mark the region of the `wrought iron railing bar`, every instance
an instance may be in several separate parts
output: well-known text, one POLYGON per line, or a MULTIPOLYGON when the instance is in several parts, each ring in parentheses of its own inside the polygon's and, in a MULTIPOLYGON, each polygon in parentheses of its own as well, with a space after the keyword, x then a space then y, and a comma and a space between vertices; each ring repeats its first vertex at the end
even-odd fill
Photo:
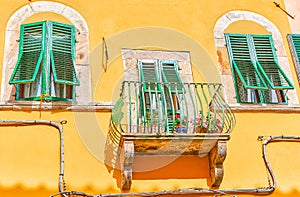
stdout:
POLYGON ((234 115, 230 109, 230 108, 226 102, 225 101, 224 97, 220 96, 223 94, 220 93, 218 97, 221 100, 222 106, 225 110, 225 112, 227 115, 225 117, 224 123, 226 123, 226 128, 227 126, 225 133, 226 133, 230 132, 233 128, 235 124, 235 120, 234 115))
POLYGON ((229 131, 230 123, 230 118, 231 120, 230 116, 230 112, 229 114, 228 111, 225 107, 224 115, 223 124, 223 130, 221 131, 225 132, 229 131))
MULTIPOLYGON (((176 83, 174 83, 175 89, 175 93, 177 100, 176 99, 177 104, 177 108, 179 108, 180 118, 180 124, 182 124, 182 117, 183 115, 184 117, 183 112, 179 96, 177 87, 176 83)), ((175 109, 174 104, 170 106, 174 107, 174 109, 175 113, 176 113, 175 109)), ((174 102, 173 98, 173 94, 171 97, 172 97, 173 102, 174 102)), ((175 131, 176 129, 176 124, 175 126, 175 131)), ((168 82, 171 83, 173 82, 168 82)))
POLYGON ((162 99, 161 97, 163 104, 162 102, 163 106, 163 110, 166 117, 165 127, 166 129, 166 133, 169 133, 169 126, 168 128, 169 123, 167 109, 166 97, 164 85, 166 84, 162 83, 161 84, 161 95, 162 99))
POLYGON ((132 110, 131 106, 132 108, 131 95, 131 83, 127 83, 128 88, 128 92, 126 93, 128 93, 128 97, 129 101, 128 100, 129 104, 129 133, 133 133, 132 132, 131 128, 132 130, 131 124, 132 126, 132 110))
POLYGON ((148 86, 149 93, 148 97, 149 96, 150 109, 148 111, 150 112, 148 112, 150 114, 147 114, 147 112, 146 113, 147 123, 148 132, 150 128, 150 132, 152 132, 153 116, 153 110, 152 112, 153 108, 152 95, 151 83, 149 82, 147 82, 148 86), (147 117, 148 115, 150 116, 148 117, 147 117))
MULTIPOLYGON (((172 115, 172 119, 174 122, 175 118, 175 114, 174 103, 171 91, 169 87, 170 87, 171 83, 172 82, 167 82, 167 84, 168 84, 166 89, 167 89, 170 99, 171 105, 172 115)), ((181 120, 180 121, 181 123, 181 120)))
MULTIPOLYGON (((221 125, 222 130, 224 129, 225 121, 225 119, 226 115, 224 110, 225 110, 221 102, 219 102, 219 98, 218 94, 213 98, 215 98, 214 100, 216 101, 216 105, 218 113, 217 113, 221 120, 222 120, 221 125)), ((216 122, 217 124, 219 123, 217 122, 216 122)), ((220 132, 222 132, 221 130, 220 132)))
MULTIPOLYGON (((196 112, 197 106, 195 104, 195 100, 194 100, 195 98, 192 93, 191 90, 191 84, 187 84, 189 92, 190 98, 192 102, 193 110, 193 121, 194 119, 193 124, 193 130, 195 133, 196 127, 196 122, 197 110, 196 112)), ((192 86, 195 87, 195 84, 192 86)))
MULTIPOLYGON (((206 106, 209 106, 208 101, 208 99, 205 92, 204 91, 204 87, 203 89, 204 84, 201 84, 202 92, 205 102, 206 106)), ((208 110, 206 116, 202 116, 203 121, 205 119, 203 118, 208 118, 207 121, 208 123, 207 128, 209 128, 210 116, 210 112, 209 111, 211 110, 208 110)), ((208 88, 208 84, 204 85, 208 88)))
MULTIPOLYGON (((221 132, 220 123, 219 123, 220 121, 223 126, 224 119, 223 115, 223 108, 220 102, 219 103, 217 98, 219 94, 220 86, 221 85, 214 84, 213 86, 212 84, 213 90, 213 95, 211 92, 212 102, 213 106, 214 104, 213 111, 213 122, 211 123, 215 124, 212 126, 217 129, 220 133, 221 132)), ((223 130, 223 127, 222 128, 223 130)))
MULTIPOLYGON (((183 99, 185 104, 186 112, 186 116, 187 120, 185 121, 189 121, 188 120, 189 115, 188 104, 186 96, 186 93, 185 95, 186 91, 184 88, 184 84, 182 87, 183 87, 182 92, 183 90, 183 94, 181 95, 183 95, 183 99)), ((189 129, 188 128, 188 123, 186 126, 186 131, 187 133, 189 129)))
POLYGON ((208 131, 211 132, 212 124, 215 124, 215 110, 214 101, 212 99, 213 97, 211 96, 213 96, 211 92, 211 87, 213 87, 215 86, 211 86, 211 84, 210 84, 208 85, 207 86, 208 92, 211 99, 209 103, 207 102, 208 109, 209 109, 207 113, 207 117, 208 121, 207 119, 208 125, 208 131), (214 117, 211 116, 213 115, 214 117), (211 121, 213 120, 214 122, 211 121), (212 110, 214 111, 211 111, 212 110))
MULTIPOLYGON (((222 130, 218 127, 218 131, 219 129, 221 134, 224 127, 224 118, 225 120, 224 106, 222 102, 220 102, 219 98, 221 95, 222 85, 220 84, 215 84, 214 87, 215 91, 213 92, 215 92, 213 96, 213 100, 215 101, 216 111, 219 113, 215 113, 217 117, 218 115, 220 119, 221 120, 223 120, 219 122, 221 122, 221 126, 222 130)), ((217 124, 219 124, 218 120, 216 118, 215 124, 218 126, 220 126, 217 124)))
POLYGON ((230 115, 226 116, 226 131, 225 129, 224 133, 229 133, 231 131, 232 127, 232 125, 234 125, 233 121, 232 123, 231 120, 232 122, 232 117, 230 113, 227 113, 230 115))
MULTIPOLYGON (((143 86, 141 88, 142 96, 141 94, 142 102, 142 106, 143 104, 142 109, 143 112, 142 117, 142 121, 143 121, 142 125, 143 125, 142 129, 143 129, 142 133, 145 133, 146 119, 145 121, 146 113, 146 109, 145 98, 145 94, 143 86)), ((144 85, 143 83, 142 85, 144 85)))
POLYGON ((226 109, 225 109, 221 99, 219 93, 215 96, 215 99, 214 99, 216 102, 218 115, 219 115, 221 120, 222 120, 221 124, 222 128, 223 131, 226 126, 226 109))
POLYGON ((230 121, 231 125, 230 123, 229 126, 227 133, 228 133, 233 130, 234 127, 236 123, 236 120, 234 115, 230 109, 230 107, 228 111, 230 112, 230 121))
POLYGON ((136 113, 136 127, 137 125, 136 130, 137 134, 139 131, 138 126, 140 125, 139 110, 140 112, 139 108, 139 104, 138 106, 139 101, 138 92, 139 87, 137 82, 134 82, 135 96, 135 107, 136 111, 135 109, 136 113))
POLYGON ((158 87, 159 85, 156 81, 155 83, 155 96, 157 108, 156 112, 157 114, 157 127, 158 127, 157 129, 159 130, 157 130, 160 134, 161 130, 160 132, 161 126, 161 120, 162 116, 161 114, 161 110, 160 110, 161 108, 160 104, 161 104, 159 100, 158 87))
MULTIPOLYGON (((174 81, 175 90, 175 94, 177 99, 176 101, 177 105, 176 103, 178 109, 176 110, 179 110, 181 116, 180 117, 180 124, 182 120, 183 110, 181 109, 183 109, 181 104, 180 99, 178 92, 177 86, 175 82, 174 81)), ((172 93, 172 99, 174 103, 173 95, 172 93)), ((175 107, 174 106, 174 111, 175 111, 175 107)), ((173 106, 175 105, 171 105, 173 106)))
MULTIPOLYGON (((200 106, 199 115, 201 114, 201 124, 200 131, 203 127, 204 120, 203 105, 202 100, 199 93, 198 87, 200 86, 202 90, 203 86, 200 84, 195 83, 194 85, 195 87, 196 92, 196 96, 198 100, 200 106)), ((196 121, 196 117, 195 120, 193 121, 196 121)))
POLYGON ((234 127, 236 122, 235 119, 235 117, 229 106, 222 95, 223 95, 223 89, 221 94, 220 92, 220 94, 219 98, 222 100, 223 106, 226 110, 226 114, 227 114, 226 118, 228 121, 227 120, 228 124, 228 127, 226 133, 230 132, 234 127))
MULTIPOLYGON (((175 95, 176 93, 177 102, 176 100, 178 107, 179 105, 180 119, 180 125, 183 124, 184 117, 185 115, 183 109, 183 105, 179 99, 183 99, 184 98, 180 98, 180 96, 178 92, 177 84, 178 83, 174 82, 175 90, 175 95)), ((181 95, 184 97, 184 94, 181 95)), ((183 89, 180 90, 183 91, 183 89)), ((173 95, 172 98, 173 100, 173 95)), ((176 125, 175 126, 176 128, 176 125)), ((187 125, 186 126, 187 128, 187 125)))
MULTIPOLYGON (((219 93, 218 97, 222 103, 222 106, 225 111, 224 114, 226 114, 225 118, 224 123, 226 127, 225 126, 226 131, 225 132, 227 133, 232 129, 231 126, 232 120, 234 120, 234 117, 232 113, 223 96, 222 97, 223 91, 221 88, 220 92, 221 90, 222 92, 219 93)), ((223 126, 223 130, 224 132, 224 127, 223 126)))
POLYGON ((226 123, 229 123, 225 120, 228 120, 229 116, 227 108, 228 110, 229 108, 226 103, 223 96, 222 97, 223 92, 223 88, 222 87, 224 86, 220 85, 218 91, 217 98, 219 101, 220 105, 222 109, 222 114, 223 122, 222 129, 223 127, 222 131, 224 131, 224 127, 227 131, 228 130, 227 127, 228 129, 228 124, 226 123))

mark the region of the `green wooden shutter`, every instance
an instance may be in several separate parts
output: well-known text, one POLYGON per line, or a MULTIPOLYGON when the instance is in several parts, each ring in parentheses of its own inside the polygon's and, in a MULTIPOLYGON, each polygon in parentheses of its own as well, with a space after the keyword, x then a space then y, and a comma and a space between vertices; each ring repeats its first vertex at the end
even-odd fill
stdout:
POLYGON ((300 34, 288 34, 287 36, 289 44, 290 49, 293 57, 294 64, 296 69, 298 80, 300 83, 300 34))
POLYGON ((65 24, 54 22, 49 22, 51 23, 49 32, 52 32, 49 34, 50 40, 51 45, 50 50, 51 66, 53 73, 55 83, 59 83, 73 85, 80 85, 76 72, 75 67, 75 31, 73 26, 65 24))
POLYGON ((35 81, 37 75, 45 54, 46 22, 38 22, 37 23, 33 23, 21 25, 20 34, 19 53, 18 60, 10 79, 9 83, 12 84, 30 83, 35 81))
POLYGON ((168 87, 170 91, 175 93, 176 91, 181 93, 185 90, 183 90, 183 85, 178 72, 178 62, 176 61, 160 61, 161 69, 164 83, 165 82, 167 82, 166 86, 168 87))
POLYGON ((251 48, 249 44, 249 39, 247 35, 243 34, 225 34, 226 42, 230 60, 233 72, 233 76, 236 84, 239 80, 243 85, 245 89, 259 89, 264 90, 268 89, 268 88, 261 75, 259 72, 257 67, 254 61, 253 62, 254 58, 251 53, 251 48))
POLYGON ((157 71, 157 69, 156 62, 148 62, 140 60, 138 62, 139 69, 139 73, 141 81, 144 82, 143 85, 144 91, 147 92, 161 91, 160 86, 161 85, 157 84, 155 85, 156 82, 159 82, 157 71))
POLYGON ((276 54, 271 35, 252 35, 253 45, 254 43, 254 48, 257 60, 257 64, 261 73, 265 80, 272 89, 282 90, 283 89, 292 89, 294 88, 292 84, 286 75, 280 67, 277 60, 276 54))

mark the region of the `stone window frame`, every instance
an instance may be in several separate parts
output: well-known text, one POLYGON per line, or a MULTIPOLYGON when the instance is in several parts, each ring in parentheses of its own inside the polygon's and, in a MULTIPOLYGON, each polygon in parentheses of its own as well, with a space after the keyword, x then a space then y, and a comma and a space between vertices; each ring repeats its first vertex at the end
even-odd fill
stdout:
POLYGON ((293 61, 298 81, 299 84, 300 82, 300 71, 299 56, 297 52, 298 52, 300 47, 299 46, 297 42, 297 41, 300 37, 300 34, 296 33, 292 33, 294 34, 288 34, 287 37, 289 46, 293 61))
POLYGON ((181 51, 151 50, 135 49, 131 49, 123 48, 122 51, 122 55, 124 70, 124 80, 134 80, 139 81, 138 77, 139 75, 137 66, 138 60, 143 60, 164 61, 164 60, 171 61, 176 61, 178 62, 178 66, 180 69, 179 74, 182 81, 192 83, 193 81, 192 70, 190 58, 190 52, 186 51, 181 51))
MULTIPOLYGON (((283 39, 279 30, 273 23, 263 16, 253 12, 245 11, 231 11, 221 16, 217 21, 214 27, 214 39, 218 57, 218 65, 222 83, 224 86, 225 94, 225 98, 227 102, 230 106, 243 106, 250 107, 254 104, 240 104, 236 102, 235 95, 234 84, 233 82, 231 69, 226 47, 225 37, 224 34, 227 27, 234 22, 244 20, 248 20, 256 23, 262 26, 272 35, 275 47, 277 51, 277 55, 278 61, 281 67, 286 74, 290 79, 293 79, 291 70, 285 50, 284 45, 283 39)), ((288 106, 290 106, 298 104, 298 100, 297 95, 295 89, 287 91, 288 102, 288 106)), ((261 104, 267 106, 271 104, 261 104)))
POLYGON ((1 101, 4 102, 15 100, 13 96, 13 86, 8 84, 9 79, 17 61, 18 55, 18 42, 15 41, 19 39, 20 26, 24 20, 35 14, 42 12, 52 12, 61 15, 66 18, 75 26, 76 32, 76 68, 80 82, 81 80, 82 82, 79 87, 76 87, 76 103, 84 103, 91 102, 92 98, 91 91, 91 83, 89 59, 89 42, 88 38, 89 34, 87 24, 85 20, 81 15, 81 14, 74 9, 66 5, 60 3, 54 2, 48 2, 41 1, 37 2, 33 2, 22 7, 15 11, 9 19, 6 27, 5 36, 6 36, 5 40, 4 57, 2 73, 1 94, 1 101))

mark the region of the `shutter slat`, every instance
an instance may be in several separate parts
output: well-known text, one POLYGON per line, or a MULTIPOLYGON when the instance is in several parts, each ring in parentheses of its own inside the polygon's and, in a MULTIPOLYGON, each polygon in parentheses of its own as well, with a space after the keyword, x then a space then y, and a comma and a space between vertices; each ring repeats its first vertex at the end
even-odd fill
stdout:
POLYGON ((164 82, 166 82, 166 86, 168 87, 171 92, 180 92, 180 93, 184 92, 183 87, 183 85, 178 73, 177 66, 177 62, 175 61, 161 61, 161 65, 163 78, 164 82))
POLYGON ((21 25, 20 36, 20 47, 18 60, 9 82, 10 84, 31 83, 36 79, 37 74, 40 67, 43 56, 45 52, 44 48, 45 36, 45 22, 40 22, 38 23, 33 23, 29 24, 21 25))
POLYGON ((79 85, 79 80, 78 80, 75 68, 75 51, 74 47, 75 39, 75 32, 73 26, 65 25, 53 22, 52 23, 52 33, 50 34, 52 42, 52 48, 50 49, 53 74, 54 76, 54 80, 56 83, 60 83, 72 85, 79 85))
POLYGON ((298 80, 299 82, 300 80, 300 34, 288 34, 287 37, 289 42, 289 46, 292 53, 293 59, 297 74, 298 80))
POLYGON ((151 92, 156 91, 161 92, 160 87, 158 84, 155 85, 156 82, 160 82, 159 81, 157 73, 156 66, 154 62, 144 62, 140 60, 139 63, 139 68, 141 79, 141 80, 143 83, 144 91, 147 92, 151 92))
POLYGON ((286 75, 280 67, 277 60, 276 55, 275 48, 274 48, 272 40, 271 35, 253 35, 252 37, 258 63, 260 70, 266 81, 272 89, 292 89, 294 88, 290 81, 286 75))
MULTIPOLYGON (((267 89, 267 87, 254 62, 250 51, 249 40, 247 36, 248 35, 240 34, 225 34, 226 42, 229 55, 232 67, 236 74, 233 76, 241 78, 240 79, 246 90, 247 89, 267 89)), ((238 81, 237 79, 234 81, 238 81)))

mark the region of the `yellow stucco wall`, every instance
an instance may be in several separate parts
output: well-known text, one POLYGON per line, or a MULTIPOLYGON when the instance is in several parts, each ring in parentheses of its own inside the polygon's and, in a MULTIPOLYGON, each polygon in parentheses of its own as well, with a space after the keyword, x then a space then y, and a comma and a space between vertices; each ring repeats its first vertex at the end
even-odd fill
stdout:
MULTIPOLYGON (((228 1, 212 0, 191 0, 187 1, 177 0, 84 0, 62 0, 57 2, 64 4, 74 9, 84 17, 89 29, 89 45, 92 82, 92 96, 94 102, 115 102, 119 95, 120 85, 123 79, 123 66, 120 48, 153 48, 185 50, 189 50, 193 52, 191 56, 195 81, 211 80, 220 81, 218 61, 214 39, 214 26, 217 20, 227 12, 235 10, 250 11, 263 16, 272 22, 279 30, 283 38, 291 31, 288 18, 284 13, 274 6, 273 2, 268 0, 232 0, 228 1), (167 40, 162 40, 155 34, 158 41, 154 42, 148 34, 136 28, 151 28, 160 29, 165 34, 174 32, 171 42, 167 40), (107 38, 109 57, 108 67, 106 73, 101 66, 101 46, 103 37, 107 38), (126 40, 127 32, 138 32, 143 32, 137 35, 146 37, 137 38, 134 44, 126 40), (202 73, 209 73, 214 76, 206 76, 202 73), (181 40, 176 40, 177 35, 181 40), (181 42, 183 37, 185 42, 181 42), (141 44, 144 39, 145 43, 141 44)), ((110 112, 21 111, 23 110, 0 110, 0 119, 37 120, 49 120, 54 121, 67 120, 67 124, 63 125, 65 141, 65 178, 68 190, 75 190, 94 194, 119 192, 115 180, 103 164, 105 136, 108 130, 110 112)), ((34 126, 32 127, 0 127, 0 196, 49 196, 58 192, 57 185, 59 171, 58 148, 58 135, 55 129, 45 126, 34 126)), ((300 119, 299 111, 295 110, 291 113, 283 111, 279 112, 262 112, 252 111, 242 112, 235 110, 237 124, 227 145, 227 157, 224 163, 225 173, 220 189, 264 187, 268 185, 267 173, 262 160, 261 151, 261 143, 255 139, 260 135, 299 135, 300 119)), ((272 196, 299 196, 300 154, 300 144, 280 144, 268 145, 268 155, 272 166, 277 178, 278 187, 272 196)), ((193 187, 206 187, 206 180, 150 180, 148 181, 133 181, 132 192, 157 191, 193 187)), ((30 3, 29 1, 9 0, 0 0, 0 70, 2 71, 4 56, 4 47, 6 26, 9 19, 15 11, 30 3)), ((239 21, 229 26, 226 31, 240 33, 268 33, 262 26, 248 21, 239 21)), ((46 12, 34 15, 23 22, 30 22, 49 19, 69 23, 68 19, 57 14, 46 12)), ((284 45, 291 68, 293 82, 298 92, 299 88, 286 39, 284 45)), ((277 2, 284 5, 283 0, 277 2)))

